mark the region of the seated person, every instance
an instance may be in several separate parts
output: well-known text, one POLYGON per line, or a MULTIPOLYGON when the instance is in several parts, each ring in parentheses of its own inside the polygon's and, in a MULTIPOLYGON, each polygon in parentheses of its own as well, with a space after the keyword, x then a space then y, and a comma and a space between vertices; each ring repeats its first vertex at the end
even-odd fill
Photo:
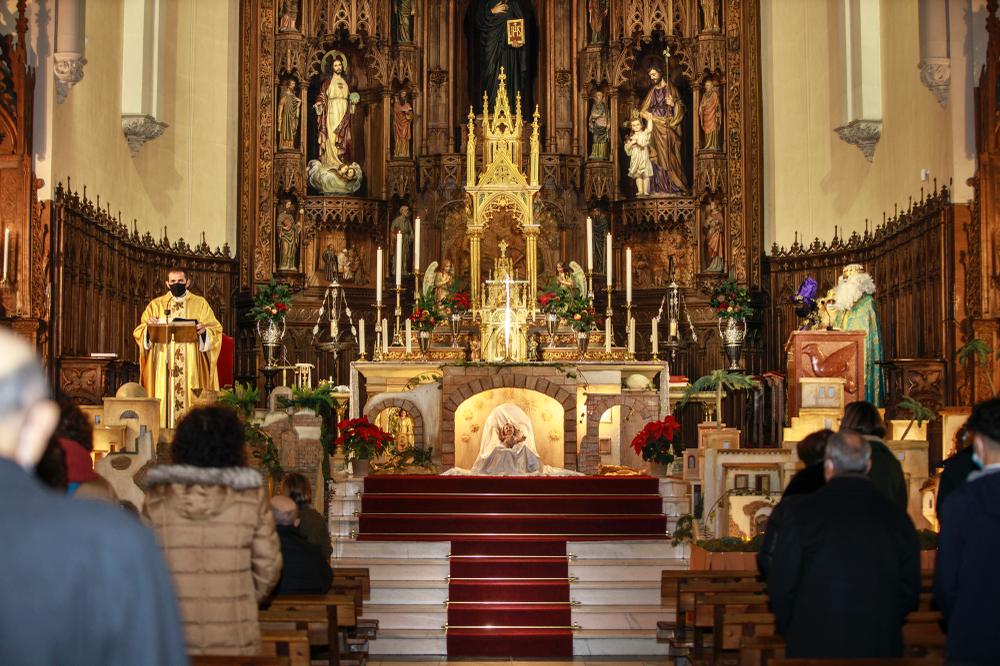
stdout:
POLYGON ((281 576, 274 592, 279 595, 300 594, 324 594, 329 590, 332 580, 332 572, 319 547, 309 542, 303 537, 298 528, 300 523, 297 504, 289 496, 277 495, 270 500, 271 509, 273 514, 280 543, 283 565, 281 576))

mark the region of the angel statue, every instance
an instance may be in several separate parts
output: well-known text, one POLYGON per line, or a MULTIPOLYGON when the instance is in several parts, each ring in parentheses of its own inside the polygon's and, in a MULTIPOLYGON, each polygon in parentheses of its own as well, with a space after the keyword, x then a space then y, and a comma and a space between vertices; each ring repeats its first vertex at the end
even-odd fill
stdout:
POLYGON ((517 405, 506 403, 497 406, 486 419, 481 430, 482 434, 479 453, 471 470, 454 468, 444 473, 450 475, 500 475, 504 476, 569 475, 580 475, 579 472, 544 465, 536 448, 532 424, 529 416, 517 405))
POLYGON ((569 263, 570 273, 572 277, 573 284, 573 288, 578 296, 585 297, 588 295, 587 278, 583 269, 576 261, 570 261, 569 263))
POLYGON ((428 300, 435 296, 437 280, 438 262, 432 261, 427 267, 424 273, 422 287, 421 291, 424 298, 428 300))

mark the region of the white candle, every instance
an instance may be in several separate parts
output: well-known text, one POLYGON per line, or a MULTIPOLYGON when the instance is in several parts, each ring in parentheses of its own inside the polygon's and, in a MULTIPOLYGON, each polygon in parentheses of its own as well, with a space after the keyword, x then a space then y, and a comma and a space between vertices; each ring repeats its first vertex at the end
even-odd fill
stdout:
POLYGON ((415 217, 414 240, 414 246, 413 250, 414 258, 414 272, 418 272, 420 264, 420 249, 421 227, 421 221, 419 216, 415 217))
POLYGON ((365 331, 365 321, 362 317, 360 320, 359 318, 358 331, 359 353, 359 358, 363 360, 366 354, 365 331))
POLYGON ((626 302, 631 305, 632 299, 632 251, 630 247, 626 247, 626 302))
POLYGON ((405 321, 405 352, 409 355, 412 351, 411 324, 411 320, 407 318, 405 321))
POLYGON ((610 354, 612 350, 612 322, 610 317, 606 319, 605 326, 605 352, 610 354))
POLYGON ((606 279, 608 288, 612 286, 612 271, 613 267, 612 246, 612 237, 609 232, 606 236, 606 279))
POLYGON ((331 340, 336 340, 336 334, 335 321, 331 318, 329 325, 329 331, 331 340))
POLYGON ((588 216, 586 219, 586 241, 587 245, 586 249, 587 263, 587 268, 588 272, 593 272, 593 230, 592 219, 588 216))
POLYGON ((631 318, 629 321, 628 334, 628 350, 629 354, 635 354, 635 319, 631 318))
POLYGON ((389 348, 389 336, 388 319, 383 317, 382 324, 382 348, 384 352, 387 352, 389 348))
POLYGON ((379 247, 377 248, 376 271, 376 301, 378 305, 382 304, 383 271, 383 249, 379 247))
POLYGON ((2 278, 5 283, 8 277, 11 229, 7 228, 4 232, 3 259, 2 268, 2 278))
POLYGON ((658 331, 659 319, 653 316, 651 324, 651 333, 652 353, 658 353, 658 331))
POLYGON ((397 287, 401 287, 402 277, 402 236, 401 232, 397 232, 396 243, 395 266, 395 283, 397 287))

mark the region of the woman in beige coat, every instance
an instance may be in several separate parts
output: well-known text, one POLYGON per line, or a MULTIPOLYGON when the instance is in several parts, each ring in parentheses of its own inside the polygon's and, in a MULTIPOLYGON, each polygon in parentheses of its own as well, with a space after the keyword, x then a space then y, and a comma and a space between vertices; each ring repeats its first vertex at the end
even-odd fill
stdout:
POLYGON ((147 479, 147 496, 144 511, 160 541, 176 588, 189 654, 247 655, 260 653, 258 602, 267 596, 279 578, 282 565, 280 547, 268 501, 267 490, 260 473, 245 466, 243 427, 233 410, 212 406, 191 410, 178 426, 172 446, 173 464, 151 467, 147 479))

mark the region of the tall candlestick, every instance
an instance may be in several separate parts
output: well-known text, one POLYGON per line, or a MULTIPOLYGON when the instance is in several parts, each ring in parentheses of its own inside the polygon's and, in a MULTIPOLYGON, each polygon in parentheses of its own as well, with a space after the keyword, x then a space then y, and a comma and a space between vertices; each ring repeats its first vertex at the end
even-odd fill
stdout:
POLYGON ((612 339, 613 335, 612 328, 612 323, 611 318, 606 318, 605 325, 605 353, 610 354, 612 350, 612 339))
POLYGON ((402 279, 402 236, 401 232, 397 232, 396 241, 395 270, 395 281, 396 287, 401 287, 402 279))
POLYGON ((387 351, 389 347, 389 333, 388 318, 383 318, 382 323, 382 345, 383 351, 387 351))
POLYGON ((414 238, 414 246, 413 250, 414 256, 414 260, 413 267, 414 273, 417 273, 420 265, 420 248, 421 226, 421 221, 419 216, 415 217, 414 238))
POLYGON ((653 317, 651 324, 652 328, 651 333, 651 337, 652 351, 654 358, 658 351, 658 331, 659 321, 658 317, 653 317))
POLYGON ((380 307, 382 303, 383 277, 383 249, 379 247, 377 248, 376 271, 376 304, 380 307))
POLYGON ((635 352, 635 319, 631 318, 629 321, 628 330, 628 352, 630 356, 633 356, 635 352))
POLYGON ((11 229, 7 228, 4 232, 3 257, 2 270, 2 279, 0 282, 6 283, 8 278, 9 259, 10 249, 10 241, 11 229))
POLYGON ((587 245, 586 249, 587 267, 588 272, 593 272, 593 228, 592 219, 588 216, 586 219, 586 231, 587 245))
POLYGON ((632 299, 632 251, 630 247, 626 247, 626 302, 631 305, 632 299))
POLYGON ((609 288, 612 284, 612 272, 613 268, 612 245, 612 237, 609 232, 606 236, 606 281, 609 288))
POLYGON ((365 334, 365 319, 361 318, 358 324, 358 326, 359 359, 364 360, 366 351, 365 334))
POLYGON ((407 318, 405 321, 405 350, 406 354, 412 353, 412 335, 411 320, 407 318))

